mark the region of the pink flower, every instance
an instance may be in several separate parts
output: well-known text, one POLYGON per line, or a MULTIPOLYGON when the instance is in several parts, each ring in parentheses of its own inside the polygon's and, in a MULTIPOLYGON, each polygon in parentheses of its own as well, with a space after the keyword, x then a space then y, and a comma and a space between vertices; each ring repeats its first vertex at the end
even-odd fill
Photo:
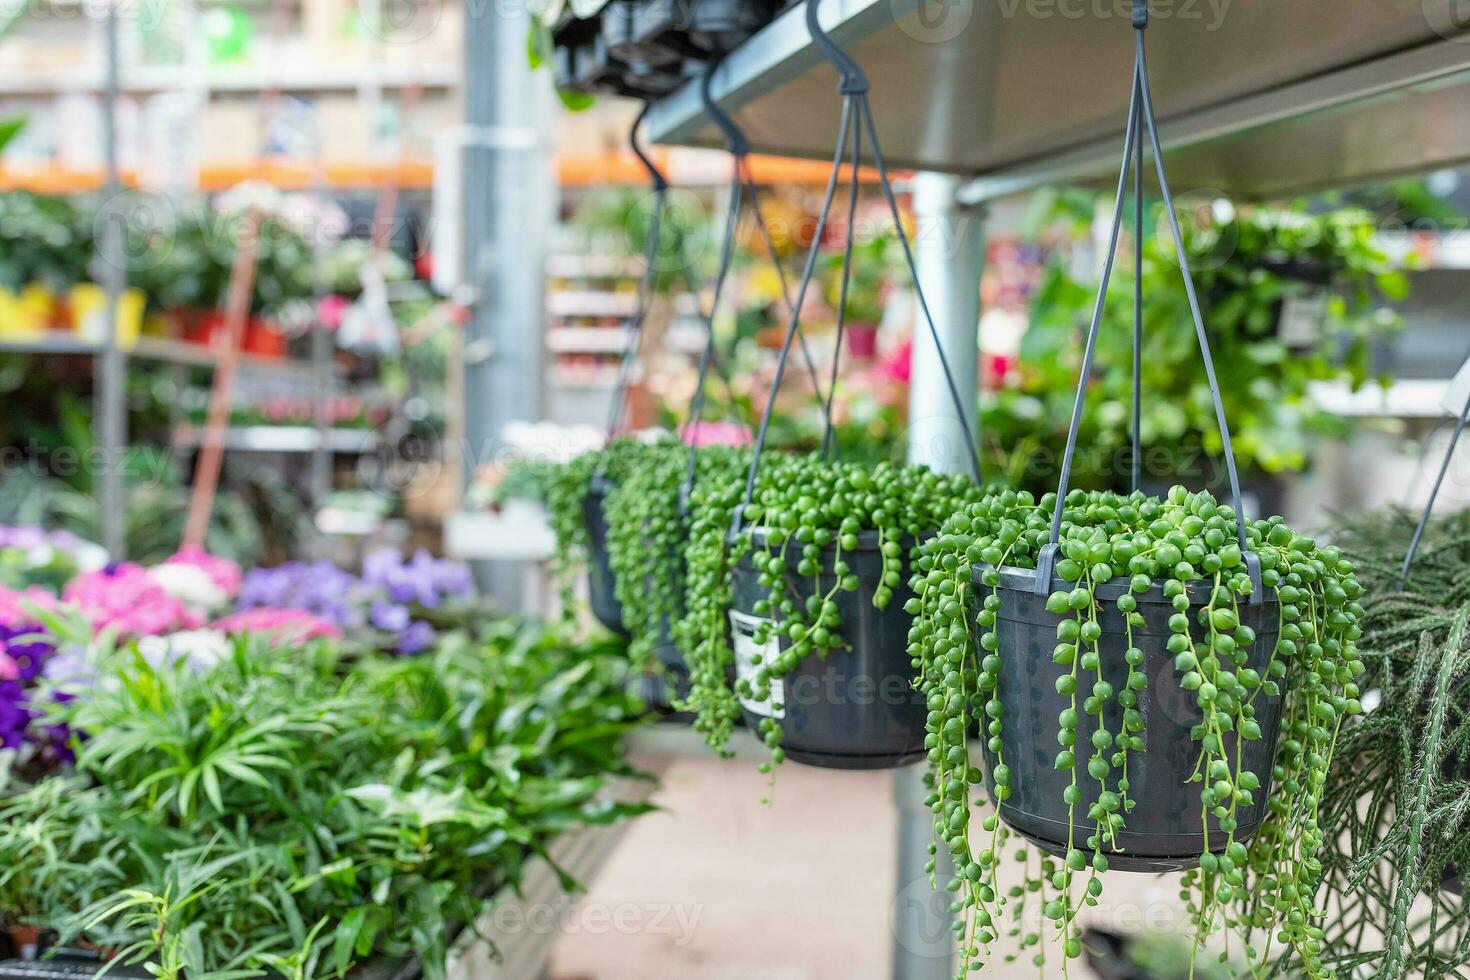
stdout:
POLYGON ((213 628, 229 634, 251 633, 274 634, 274 642, 301 642, 317 638, 340 639, 342 635, 341 630, 334 624, 305 610, 288 608, 284 609, 253 608, 234 613, 218 619, 212 624, 213 628))
POLYGON ((336 331, 340 326, 346 311, 350 304, 345 297, 336 294, 324 297, 319 301, 317 311, 319 320, 328 331, 336 331))
POLYGON ((26 626, 36 625, 35 619, 25 607, 26 603, 45 609, 53 609, 56 605, 56 597, 39 586, 32 586, 22 591, 18 591, 0 586, 0 627, 15 629, 26 626))
POLYGON ((189 566, 199 570, 231 600, 238 594, 242 578, 242 570, 238 564, 227 559, 211 556, 201 548, 190 546, 182 549, 168 559, 164 564, 189 566))
POLYGON ((913 340, 905 340, 897 346, 888 354, 881 359, 879 366, 881 373, 888 379, 906 384, 911 380, 911 360, 913 348, 913 340))
POLYGON ((699 421, 683 427, 681 433, 684 443, 697 447, 718 445, 739 446, 749 445, 752 440, 749 428, 740 423, 719 421, 699 421))
POLYGON ((143 567, 132 563, 123 563, 78 576, 64 589, 63 600, 76 606, 96 630, 111 628, 126 636, 160 635, 186 629, 195 629, 202 625, 203 616, 164 590, 143 567))
POLYGON ((20 679, 20 670, 18 665, 12 657, 5 651, 4 644, 0 642, 0 681, 14 681, 20 679))

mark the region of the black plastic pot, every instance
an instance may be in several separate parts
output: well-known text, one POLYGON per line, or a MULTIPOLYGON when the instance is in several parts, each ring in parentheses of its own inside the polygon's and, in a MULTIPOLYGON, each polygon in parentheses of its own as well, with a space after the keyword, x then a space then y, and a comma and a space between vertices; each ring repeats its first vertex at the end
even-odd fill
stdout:
POLYGON ((689 29, 690 42, 698 49, 713 55, 721 54, 732 50, 751 36, 772 19, 778 7, 769 0, 693 0, 689 29))
MULTIPOLYGON (((905 584, 894 590, 893 598, 882 611, 872 606, 874 587, 882 577, 882 562, 876 531, 859 535, 859 548, 842 556, 861 582, 857 591, 835 593, 847 649, 832 650, 825 659, 809 655, 783 681, 773 684, 770 705, 741 699, 746 724, 758 731, 761 719, 774 716, 782 726, 785 755, 795 762, 834 769, 881 769, 904 765, 923 759, 927 711, 924 697, 913 687, 913 671, 907 648, 912 617, 902 609, 910 594, 905 584)), ((788 637, 773 637, 762 652, 752 638, 760 619, 753 613, 757 602, 769 596, 747 554, 736 566, 733 576, 733 598, 730 620, 738 673, 746 677, 753 671, 752 654, 767 656, 790 645, 788 637)), ((815 580, 796 574, 799 554, 793 552, 786 583, 799 602, 818 591, 825 595, 835 583, 829 571, 835 553, 830 549, 823 557, 824 570, 815 580)), ((755 529, 755 548, 762 548, 763 534, 755 529)))
POLYGON ((680 66, 689 52, 686 47, 659 43, 656 36, 653 41, 645 40, 643 33, 645 26, 639 19, 639 3, 635 0, 616 0, 608 7, 603 21, 602 32, 611 54, 630 63, 638 63, 650 67, 680 66))
POLYGON ((771 20, 778 8, 769 0, 638 0, 632 19, 631 45, 644 60, 656 62, 659 57, 703 59, 732 50, 771 20))
POLYGON ((610 630, 623 636, 629 635, 624 623, 621 603, 617 598, 615 580, 607 548, 608 526, 604 510, 604 504, 610 485, 604 477, 598 475, 593 477, 583 504, 584 519, 588 537, 588 585, 590 606, 595 617, 610 630))
MULTIPOLYGON (((1104 851, 1113 870, 1154 872, 1181 870, 1198 865, 1204 827, 1199 782, 1190 782, 1201 748, 1190 736, 1191 728, 1202 720, 1192 693, 1179 687, 1171 653, 1166 648, 1172 606, 1158 587, 1136 597, 1145 625, 1133 630, 1133 643, 1144 652, 1148 687, 1139 693, 1138 709, 1145 719, 1145 751, 1128 755, 1129 796, 1138 802, 1118 834, 1117 849, 1104 851)), ((997 693, 1004 708, 1002 748, 1011 776, 1011 797, 997 808, 1010 827, 1052 854, 1065 855, 1068 838, 1068 808, 1062 796, 1073 774, 1054 769, 1058 716, 1072 701, 1054 690, 1060 668, 1051 661, 1060 617, 1045 610, 1047 595, 1033 592, 1034 571, 1004 568, 996 592, 1002 599, 995 627, 1002 664, 997 693)), ((1265 816, 1282 701, 1261 695, 1254 703, 1263 738, 1243 743, 1243 765, 1261 780, 1251 807, 1239 809, 1234 840, 1249 840, 1265 816)), ((1124 690, 1127 675, 1125 619, 1113 603, 1127 588, 1126 580, 1099 587, 1102 674, 1115 690, 1124 690)), ((1240 604, 1240 619, 1257 634, 1247 662, 1264 676, 1279 633, 1279 601, 1271 594, 1261 604, 1240 604)), ((1095 828, 1085 817, 1098 795, 1098 784, 1081 771, 1074 840, 1080 848, 1095 828)), ((1097 717, 1082 713, 1077 730, 1077 746, 1089 746, 1097 717)), ((1229 839, 1209 816, 1209 850, 1223 853, 1229 839)), ((1114 699, 1105 709, 1108 730, 1120 731, 1123 710, 1114 699)), ((1208 588, 1199 582, 1189 588, 1196 612, 1208 602, 1208 588)), ((986 784, 994 799, 994 756, 985 746, 986 784)), ((1237 740, 1227 733, 1227 754, 1234 760, 1237 740)), ((1056 579, 1052 590, 1073 588, 1056 579)))

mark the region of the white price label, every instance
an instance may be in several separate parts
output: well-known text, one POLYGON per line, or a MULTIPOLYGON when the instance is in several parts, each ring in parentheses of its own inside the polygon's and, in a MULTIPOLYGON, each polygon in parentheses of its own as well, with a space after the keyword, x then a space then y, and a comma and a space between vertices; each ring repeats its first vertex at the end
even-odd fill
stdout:
MULTIPOLYGON (((779 637, 773 634, 764 644, 756 643, 755 635, 758 627, 768 621, 732 610, 729 614, 731 620, 737 679, 753 682, 761 664, 768 663, 781 652, 779 637)), ((780 680, 772 680, 769 685, 771 697, 767 700, 757 700, 742 696, 738 699, 744 708, 754 714, 779 720, 784 719, 784 683, 780 680)))

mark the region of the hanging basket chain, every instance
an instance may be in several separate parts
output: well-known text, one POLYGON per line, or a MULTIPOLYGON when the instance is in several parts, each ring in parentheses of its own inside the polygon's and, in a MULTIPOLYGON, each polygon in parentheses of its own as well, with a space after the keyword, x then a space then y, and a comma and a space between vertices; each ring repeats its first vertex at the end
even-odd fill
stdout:
MULTIPOLYGON (((1148 17, 1146 0, 1135 0, 1133 11, 1135 34, 1135 57, 1127 127, 1107 254, 1089 329, 1052 519, 1049 543, 1039 551, 1034 587, 1038 595, 1050 592, 1081 416, 1092 374, 1096 345, 1121 230, 1129 172, 1136 148, 1142 157, 1141 131, 1146 133, 1152 151, 1164 210, 1169 225, 1221 437, 1235 513, 1238 540, 1251 583, 1250 604, 1264 602, 1260 558, 1250 551, 1239 480, 1230 434, 1210 347, 1183 237, 1166 174, 1149 81, 1145 42, 1148 17)), ((1135 272, 1135 433, 1136 429, 1141 342, 1141 272, 1135 272)), ((1135 478, 1139 448, 1135 442, 1135 478)), ((1135 242, 1142 238, 1139 230, 1135 242)))
MULTIPOLYGON (((844 298, 851 265, 853 224, 860 173, 862 132, 866 130, 875 169, 899 239, 918 301, 935 347, 965 438, 975 482, 982 483, 982 471, 972 431, 924 293, 881 149, 867 96, 869 83, 861 68, 822 31, 817 14, 818 0, 807 0, 806 21, 813 41, 842 75, 838 91, 843 95, 843 108, 829 177, 813 237, 792 308, 790 320, 756 439, 741 506, 735 512, 731 530, 738 531, 753 499, 758 468, 791 348, 800 328, 800 317, 813 276, 822 238, 830 213, 848 144, 849 132, 853 135, 850 211, 843 265, 844 298)), ((831 413, 828 407, 822 452, 827 452, 831 437, 831 413)), ((836 364, 829 399, 835 394, 836 364)), ((839 309, 839 330, 845 312, 839 309)))

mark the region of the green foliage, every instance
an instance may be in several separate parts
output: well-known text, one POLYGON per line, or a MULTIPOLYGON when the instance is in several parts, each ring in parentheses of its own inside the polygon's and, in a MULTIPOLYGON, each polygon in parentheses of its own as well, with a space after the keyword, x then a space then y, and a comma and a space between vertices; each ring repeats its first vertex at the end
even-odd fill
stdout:
MULTIPOLYGON (((822 657, 851 646, 834 600, 839 591, 856 592, 860 581, 844 556, 856 551, 863 532, 876 532, 882 565, 881 581, 874 582, 874 607, 885 608, 900 588, 921 538, 982 491, 963 476, 941 476, 919 466, 897 468, 884 463, 869 467, 809 456, 763 455, 752 501, 744 513, 740 532, 731 536, 732 520, 745 492, 743 480, 711 481, 695 488, 686 560, 685 615, 676 632, 690 670, 692 690, 687 704, 712 748, 723 753, 739 711, 738 697, 769 701, 772 684, 788 675, 805 657, 822 657), (728 631, 733 569, 742 561, 754 565, 767 596, 756 603, 753 614, 766 620, 754 638, 758 645, 780 636, 780 655, 731 685, 728 674, 735 662, 728 631), (797 592, 792 578, 812 581, 815 594, 808 600, 797 592)), ((778 764, 784 757, 781 726, 774 718, 763 719, 760 733, 778 764)))
POLYGON ((70 198, 16 190, 0 195, 0 286, 14 290, 31 283, 40 283, 57 293, 87 279, 87 263, 92 253, 91 224, 70 198))
POLYGON ((53 778, 4 802, 0 817, 0 912, 120 950, 129 961, 151 956, 158 977, 200 980, 267 974, 304 978, 338 976, 368 957, 419 955, 427 977, 443 978, 445 950, 454 925, 474 922, 491 891, 517 883, 526 864, 565 830, 620 820, 645 808, 610 801, 606 776, 627 771, 619 747, 632 710, 623 693, 626 669, 613 646, 574 646, 557 631, 501 621, 476 640, 452 635, 432 656, 347 662, 328 644, 275 649, 242 639, 231 659, 202 672, 182 663, 154 666, 133 648, 100 655, 99 677, 84 696, 53 708, 50 720, 82 733, 75 776, 53 778))
MULTIPOLYGON (((690 449, 676 442, 648 448, 609 491, 603 508, 608 525, 607 549, 625 625, 631 638, 629 655, 635 665, 651 668, 654 645, 669 641, 671 627, 684 613, 685 546, 688 538, 688 521, 681 495, 689 476, 690 449)), ((695 452, 694 485, 729 485, 742 480, 749 464, 749 451, 718 446, 701 448, 695 452)))
POLYGON ((577 578, 584 570, 588 557, 589 541, 586 520, 586 504, 595 477, 614 488, 641 466, 668 455, 677 444, 666 442, 652 444, 620 437, 601 450, 584 453, 562 464, 543 469, 538 466, 544 480, 543 486, 550 524, 556 539, 556 548, 551 562, 553 578, 558 582, 564 616, 574 612, 574 591, 577 578))
POLYGON ((1320 956, 1321 916, 1313 903, 1321 866, 1316 856, 1334 829, 1317 816, 1325 779, 1344 721, 1361 712, 1358 677, 1366 669, 1355 653, 1362 589, 1337 547, 1320 547, 1274 518, 1248 526, 1249 551, 1261 560, 1263 585, 1279 604, 1280 634, 1264 670, 1252 669, 1255 632, 1241 621, 1240 603, 1252 590, 1231 509, 1176 485, 1165 498, 1074 490, 1067 496, 1055 574, 1069 586, 1048 596, 1046 610, 1059 618, 1053 655, 1057 693, 1072 702, 1058 717, 1056 769, 1071 775, 1062 799, 1068 814, 1067 852, 1061 864, 1044 857, 1020 893, 1000 890, 996 873, 1008 844, 1018 844, 993 812, 976 827, 969 819, 973 787, 987 777, 970 760, 966 733, 981 725, 992 798, 998 805, 1012 796, 1004 720, 1015 706, 1003 704, 997 690, 1004 662, 1023 653, 1003 646, 995 626, 1002 608, 999 568, 1035 569, 1039 551, 1048 541, 1057 498, 1005 491, 961 509, 921 551, 913 581, 911 651, 929 707, 929 779, 936 840, 953 855, 960 874, 948 884, 968 918, 960 939, 967 965, 985 962, 1006 918, 1021 916, 1027 894, 1044 903, 1041 933, 1015 930, 1025 949, 1053 932, 1068 960, 1081 954, 1076 913, 1099 902, 1108 859, 1138 800, 1129 795, 1128 758, 1143 749, 1148 720, 1142 709, 1141 694, 1160 680, 1188 698, 1203 719, 1190 733, 1200 749, 1190 781, 1201 783, 1200 867, 1181 879, 1197 932, 1194 950, 1220 925, 1243 934, 1247 953, 1258 964, 1265 959, 1250 935, 1276 936, 1298 954, 1301 972, 1314 978, 1332 975, 1320 956), (1137 596, 1159 587, 1176 610, 1168 624, 1174 673, 1150 678, 1133 631, 1145 627, 1137 596), (1242 743, 1272 736, 1256 719, 1257 711, 1279 697, 1283 719, 1272 772, 1245 769, 1242 743), (1098 588, 1116 580, 1129 586, 1113 603, 1126 631, 1127 649, 1120 651, 1103 642, 1098 588), (1265 820, 1254 839, 1237 838, 1238 816, 1268 791, 1265 820), (1104 679, 1104 658, 1122 657, 1126 679, 1117 689, 1104 679), (1079 716, 1097 715, 1097 730, 1089 744, 1076 739, 1079 716), (1097 802, 1081 810, 1083 780, 1097 784, 1097 802), (1103 720, 1111 705, 1121 709, 1119 730, 1109 731, 1103 720), (1212 853, 1211 830, 1224 833, 1227 846, 1212 853))
POLYGON ((1407 583, 1401 585, 1398 573, 1418 516, 1395 508, 1340 519, 1336 539, 1358 564, 1373 596, 1366 601, 1360 654, 1368 669, 1361 684, 1380 701, 1361 722, 1342 732, 1322 807, 1322 823, 1337 831, 1324 855, 1323 903, 1328 909, 1323 956, 1342 972, 1386 978, 1460 976, 1470 951, 1470 905, 1446 883, 1470 866, 1470 645, 1465 634, 1470 617, 1470 512, 1462 511, 1430 523, 1407 583))
MULTIPOLYGON (((222 491, 216 496, 204 547, 211 553, 251 566, 298 555, 303 539, 314 533, 309 513, 296 490, 270 467, 237 458, 226 464, 222 491)), ((178 550, 183 534, 191 491, 167 451, 132 446, 125 462, 125 516, 124 537, 128 558, 145 563, 159 562, 178 550)), ((101 515, 95 492, 91 487, 76 488, 37 478, 25 498, 39 494, 40 512, 25 522, 66 530, 92 541, 101 540, 101 515)), ((5 484, 22 482, 14 475, 5 484)))
MULTIPOLYGON (((130 283, 144 291, 152 308, 164 310, 187 309, 215 310, 224 308, 230 276, 243 227, 243 217, 220 213, 201 206, 180 211, 156 229, 129 227, 130 283)), ((272 315, 288 303, 312 296, 312 260, 309 246, 297 231, 277 217, 268 216, 261 223, 250 311, 252 315, 272 315)))
MULTIPOLYGON (((896 256, 897 238, 891 231, 854 242, 845 303, 847 324, 877 324, 882 321, 887 290, 892 281, 894 269, 901 267, 902 259, 896 256)), ((843 251, 837 250, 824 257, 823 261, 826 278, 825 297, 834 310, 842 304, 842 289, 843 251)))
MULTIPOLYGON (((1238 461, 1242 467, 1270 473, 1303 469, 1311 443, 1324 434, 1343 434, 1341 421, 1316 408, 1306 392, 1310 381, 1345 380, 1357 387, 1368 381, 1371 346, 1397 329, 1397 320, 1380 302, 1404 297, 1408 282, 1374 246, 1372 218, 1358 210, 1309 215, 1290 210, 1253 209, 1236 213, 1227 220, 1184 220, 1184 231, 1238 461), (1276 334, 1282 301, 1324 287, 1331 290, 1323 339, 1308 347, 1289 347, 1276 334)), ((1047 271, 1032 304, 1030 325, 1021 344, 1021 382, 987 396, 981 428, 994 469, 1014 485, 1032 489, 1051 484, 1066 439, 1086 332, 1097 290, 1054 263, 1047 271)), ((1221 447, 1210 394, 1198 364, 1198 347, 1171 239, 1166 233, 1146 236, 1143 255, 1144 331, 1141 422, 1146 476, 1166 480, 1199 468, 1202 457, 1218 457, 1221 447)), ((1099 337, 1093 388, 1083 415, 1074 483, 1085 488, 1119 489, 1126 478, 1131 425, 1133 277, 1126 263, 1112 277, 1099 337)))

